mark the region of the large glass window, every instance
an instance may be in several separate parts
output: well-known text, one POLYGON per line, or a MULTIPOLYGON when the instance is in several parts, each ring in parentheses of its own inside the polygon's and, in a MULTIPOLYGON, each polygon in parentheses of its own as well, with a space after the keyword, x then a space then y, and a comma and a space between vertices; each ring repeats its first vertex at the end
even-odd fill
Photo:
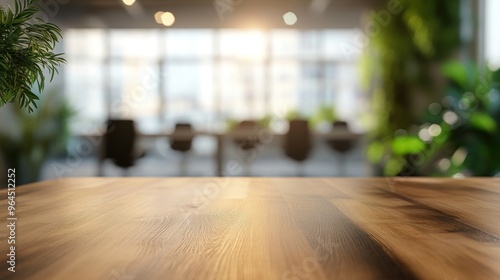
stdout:
POLYGON ((220 86, 220 93, 218 100, 222 119, 230 118, 235 119, 249 119, 262 117, 265 113, 266 109, 264 84, 263 86, 264 75, 262 64, 243 60, 230 60, 226 61, 222 61, 220 65, 220 73, 218 82, 220 86))
POLYGON ((210 129, 210 124, 214 122, 216 113, 214 108, 213 89, 212 65, 205 61, 191 61, 174 61, 166 63, 166 70, 164 92, 164 98, 166 101, 166 106, 163 114, 165 122, 165 126, 168 128, 174 127, 175 123, 180 122, 188 122, 194 124, 197 129, 210 129))
POLYGON ((500 17, 497 15, 500 11, 500 1, 496 0, 486 0, 486 4, 485 11, 486 15, 485 30, 485 37, 486 59, 490 66, 494 69, 498 69, 500 66, 500 38, 498 30, 498 26, 500 26, 500 17))
POLYGON ((104 85, 106 71, 104 65, 104 60, 106 56, 105 49, 105 32, 101 30, 92 30, 80 29, 78 30, 69 30, 65 35, 65 50, 68 62, 65 68, 65 75, 64 92, 69 98, 72 109, 76 111, 76 116, 72 119, 71 130, 77 133, 87 133, 105 121, 107 113, 105 99, 106 99, 104 85))
POLYGON ((145 60, 155 60, 159 57, 160 49, 160 31, 154 30, 110 30, 109 34, 110 56, 118 58, 139 58, 145 60))
POLYGON ((266 39, 264 31, 246 30, 236 30, 220 30, 218 38, 219 54, 223 57, 244 59, 250 61, 262 60, 266 54, 266 39))
POLYGON ((321 105, 336 106, 339 116, 353 122, 358 122, 363 96, 359 91, 354 59, 345 57, 341 48, 353 35, 356 30, 276 30, 204 29, 128 30, 72 29, 67 31, 65 50, 69 61, 65 78, 65 89, 70 101, 78 111, 79 115, 73 126, 74 131, 84 133, 82 124, 95 127, 109 117, 135 119, 142 133, 157 133, 173 127, 176 122, 190 122, 198 129, 209 130, 222 128, 227 119, 239 119, 260 118, 267 114, 281 114, 288 111, 298 111, 305 115, 311 115, 321 105))
POLYGON ((183 29, 179 30, 170 30, 163 35, 163 40, 162 45, 164 50, 164 54, 169 58, 207 58, 213 55, 214 48, 214 44, 213 40, 214 32, 213 30, 188 30, 183 29))
POLYGON ((109 115, 113 118, 124 118, 133 119, 138 123, 138 128, 145 133, 154 133, 161 129, 160 119, 158 116, 160 112, 159 79, 159 72, 158 65, 141 59, 113 59, 109 66, 110 78, 109 82, 110 86, 110 91, 108 94, 110 98, 110 110, 109 115))
POLYGON ((271 64, 270 84, 271 100, 271 112, 277 114, 283 114, 289 111, 296 110, 299 104, 298 99, 298 94, 300 70, 300 62, 291 59, 289 60, 274 60, 271 64))

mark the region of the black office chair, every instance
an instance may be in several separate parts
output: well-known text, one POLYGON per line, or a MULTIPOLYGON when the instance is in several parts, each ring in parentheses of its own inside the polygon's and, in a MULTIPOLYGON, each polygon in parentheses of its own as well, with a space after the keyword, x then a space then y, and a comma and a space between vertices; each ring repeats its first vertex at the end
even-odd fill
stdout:
POLYGON ((246 151, 254 149, 259 143, 258 136, 258 132, 259 126, 257 122, 252 120, 244 120, 239 123, 234 129, 233 127, 233 133, 235 134, 234 139, 235 144, 237 145, 239 149, 246 151), (237 135, 241 133, 243 135, 237 135))
MULTIPOLYGON (((334 140, 328 140, 327 143, 331 148, 339 154, 338 158, 337 156, 338 162, 339 170, 341 170, 340 175, 347 175, 345 168, 346 163, 345 158, 348 152, 352 150, 355 145, 355 141, 352 139, 336 139, 334 140)), ((336 121, 332 123, 333 134, 338 131, 350 132, 349 126, 347 122, 343 121, 336 121)))
POLYGON ((239 153, 243 155, 243 166, 244 172, 246 176, 250 176, 251 170, 251 165, 255 158, 257 154, 256 150, 258 145, 260 145, 259 134, 260 125, 256 121, 252 120, 243 120, 233 129, 234 137, 234 142, 236 145, 239 153))
POLYGON ((103 136, 102 148, 101 148, 99 164, 99 174, 101 177, 103 173, 102 169, 102 165, 105 159, 111 159, 115 165, 124 169, 124 175, 127 175, 129 168, 135 165, 135 160, 142 157, 146 154, 143 152, 137 152, 136 147, 136 143, 137 137, 135 128, 135 124, 133 120, 108 120, 106 123, 106 130, 103 136))
POLYGON ((192 142, 194 137, 194 133, 191 124, 187 123, 177 123, 173 132, 171 136, 170 143, 171 149, 182 153, 181 161, 179 165, 179 174, 183 176, 187 175, 187 165, 188 153, 192 147, 192 142))
POLYGON ((303 163, 309 156, 310 152, 312 148, 312 138, 311 134, 307 120, 298 119, 294 119, 289 122, 289 131, 285 134, 284 143, 284 151, 286 156, 291 159, 298 163, 297 175, 302 176, 304 175, 303 168, 303 163))
POLYGON ((233 140, 237 147, 239 153, 243 155, 243 166, 245 175, 250 176, 251 170, 251 162, 255 159, 256 151, 257 146, 261 144, 260 143, 258 135, 260 127, 256 121, 252 120, 242 120, 233 130, 234 135, 233 140))

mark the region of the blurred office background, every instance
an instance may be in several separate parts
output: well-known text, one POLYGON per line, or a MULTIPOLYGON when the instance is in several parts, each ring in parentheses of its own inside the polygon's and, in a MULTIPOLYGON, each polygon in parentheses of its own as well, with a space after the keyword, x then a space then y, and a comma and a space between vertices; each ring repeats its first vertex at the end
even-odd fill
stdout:
POLYGON ((0 130, 4 169, 15 166, 24 182, 71 176, 396 176, 495 176, 500 174, 500 74, 494 71, 500 67, 500 41, 498 33, 500 2, 495 0, 406 1, 402 0, 335 0, 255 1, 243 0, 187 1, 125 0, 57 1, 41 3, 46 18, 63 28, 63 38, 57 48, 68 61, 44 92, 37 112, 29 114, 9 106, 0 109, 2 120, 0 130), (137 133, 117 132, 118 127, 132 125, 137 133), (116 120, 118 125, 110 125, 109 120, 116 120), (127 159, 116 159, 116 154, 127 159))

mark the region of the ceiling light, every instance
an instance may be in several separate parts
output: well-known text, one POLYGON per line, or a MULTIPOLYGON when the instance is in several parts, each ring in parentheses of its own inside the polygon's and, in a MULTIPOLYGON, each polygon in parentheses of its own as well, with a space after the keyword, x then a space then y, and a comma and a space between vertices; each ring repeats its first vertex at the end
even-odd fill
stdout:
POLYGON ((161 15, 161 19, 162 23, 166 26, 170 26, 174 24, 175 20, 175 18, 173 14, 169 12, 166 12, 161 15))
POLYGON ((155 20, 158 24, 162 24, 162 18, 161 18, 164 13, 163 11, 160 11, 156 12, 154 16, 155 20))
POLYGON ((292 12, 287 12, 287 13, 283 15, 283 17, 285 24, 290 25, 294 25, 297 21, 297 16, 292 12))
POLYGON ((124 4, 130 6, 134 4, 135 2, 135 0, 122 0, 124 4))

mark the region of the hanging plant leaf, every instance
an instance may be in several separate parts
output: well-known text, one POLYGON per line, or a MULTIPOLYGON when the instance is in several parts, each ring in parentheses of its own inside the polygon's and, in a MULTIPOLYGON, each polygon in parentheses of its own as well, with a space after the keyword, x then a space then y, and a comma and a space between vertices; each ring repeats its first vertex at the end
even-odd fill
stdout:
POLYGON ((422 140, 415 136, 400 136, 395 138, 392 144, 392 149, 395 155, 402 155, 417 154, 425 150, 426 147, 424 142, 422 140))
POLYGON ((442 71, 445 77, 446 77, 458 85, 461 89, 468 88, 470 84, 469 78, 469 74, 466 67, 461 63, 457 61, 446 62, 442 67, 442 71))
POLYGON ((492 73, 492 86, 498 90, 500 90, 500 68, 493 72, 492 73))
POLYGON ((384 156, 386 151, 384 146, 381 142, 375 141, 368 146, 367 153, 367 157, 370 162, 375 163, 380 162, 384 156))
POLYGON ((470 115, 470 119, 469 121, 472 126, 473 127, 477 129, 485 131, 491 133, 495 132, 497 128, 497 125, 495 121, 489 114, 479 112, 475 112, 470 115))
POLYGON ((399 174, 403 169, 404 165, 404 160, 397 158, 393 158, 389 160, 384 167, 384 174, 387 176, 395 176, 399 174))
POLYGON ((37 107, 36 102, 39 98, 32 90, 33 85, 37 86, 41 93, 45 87, 46 73, 51 81, 57 72, 57 67, 66 62, 61 54, 55 54, 53 50, 58 40, 62 37, 60 28, 53 24, 45 22, 35 16, 40 10, 36 0, 15 0, 15 7, 13 11, 10 7, 4 7, 0 5, 0 106, 10 103, 18 101, 21 107, 27 107, 30 113, 37 107))

